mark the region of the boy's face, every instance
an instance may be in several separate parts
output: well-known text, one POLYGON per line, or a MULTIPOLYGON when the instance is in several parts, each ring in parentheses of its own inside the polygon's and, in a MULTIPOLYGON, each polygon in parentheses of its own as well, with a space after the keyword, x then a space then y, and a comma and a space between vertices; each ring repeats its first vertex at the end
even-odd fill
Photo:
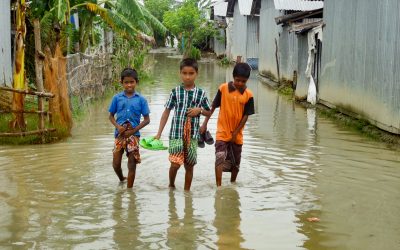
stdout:
POLYGON ((122 81, 123 89, 124 87, 125 92, 129 93, 133 93, 135 90, 136 84, 137 86, 137 81, 135 80, 136 79, 130 76, 126 76, 128 77, 124 77, 122 81))
POLYGON ((233 83, 236 89, 240 89, 240 90, 244 88, 245 86, 246 88, 246 83, 248 79, 249 78, 247 78, 240 76, 235 76, 234 79, 233 83))
POLYGON ((194 84, 194 82, 197 76, 197 72, 196 71, 193 67, 187 66, 184 66, 180 72, 181 79, 184 84, 186 85, 190 85, 194 84))

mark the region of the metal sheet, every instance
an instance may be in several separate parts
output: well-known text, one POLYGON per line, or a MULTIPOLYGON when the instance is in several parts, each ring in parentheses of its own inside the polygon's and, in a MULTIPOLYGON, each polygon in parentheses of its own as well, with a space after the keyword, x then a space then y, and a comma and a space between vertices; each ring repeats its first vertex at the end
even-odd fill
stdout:
POLYGON ((237 56, 241 56, 243 61, 246 57, 246 50, 247 36, 246 38, 247 30, 247 17, 240 14, 239 7, 236 1, 234 12, 232 31, 232 41, 231 58, 232 60, 236 60, 237 56))
POLYGON ((11 46, 11 29, 10 6, 10 0, 1 0, 0 3, 0 24, 1 22, 0 29, 0 85, 12 87, 12 69, 11 46))
POLYGON ((238 0, 239 10, 241 15, 250 15, 251 13, 251 9, 253 1, 254 0, 238 0))
POLYGON ((279 33, 282 29, 281 26, 276 25, 274 18, 282 14, 279 11, 275 9, 273 0, 262 0, 261 4, 260 17, 260 37, 259 41, 260 45, 259 54, 259 71, 262 75, 271 74, 277 77, 277 68, 275 54, 276 47, 275 44, 275 39, 279 40, 279 33))
POLYGON ((246 58, 258 58, 259 56, 259 17, 253 16, 255 17, 248 16, 247 19, 247 49, 246 58))
POLYGON ((214 9, 214 15, 216 16, 220 16, 224 17, 226 16, 228 3, 226 2, 218 2, 213 5, 214 9))
POLYGON ((341 0, 325 0, 324 19, 325 24, 322 59, 322 71, 319 89, 319 97, 323 103, 341 108, 351 113, 367 119, 379 127, 388 131, 400 134, 400 20, 399 12, 400 4, 398 0, 373 1, 355 0, 351 1, 341 0))

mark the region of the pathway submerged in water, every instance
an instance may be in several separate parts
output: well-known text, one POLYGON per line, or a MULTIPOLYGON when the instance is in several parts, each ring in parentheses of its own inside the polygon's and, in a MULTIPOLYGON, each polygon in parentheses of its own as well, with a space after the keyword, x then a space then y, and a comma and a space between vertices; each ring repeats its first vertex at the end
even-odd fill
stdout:
MULTIPOLYGON (((237 185, 230 185, 228 176, 224 174, 223 187, 218 191, 214 186, 214 149, 211 145, 199 150, 199 162, 195 169, 191 193, 183 192, 184 170, 178 173, 176 191, 167 189, 168 179, 167 152, 142 151, 142 164, 138 167, 134 190, 129 190, 119 184, 111 166, 113 141, 113 129, 107 118, 108 100, 90 110, 86 120, 78 124, 69 140, 58 144, 14 147, 0 146, 0 247, 6 249, 21 248, 54 249, 67 247, 77 249, 166 249, 400 249, 400 152, 336 126, 333 122, 316 116, 313 110, 304 110, 252 78, 247 85, 255 94, 256 114, 251 116, 245 130, 242 166, 237 185), (321 222, 307 222, 308 217, 319 217, 321 222)), ((178 82, 178 59, 169 58, 164 54, 154 54, 155 65, 153 71, 156 83, 140 86, 140 92, 148 99, 151 111, 151 124, 141 131, 144 136, 154 135, 169 92, 178 82)), ((199 83, 213 98, 220 83, 230 78, 231 70, 209 63, 200 65, 199 83)), ((215 115, 208 126, 215 135, 216 121, 215 115)), ((169 127, 165 128, 163 140, 167 141, 169 127)))

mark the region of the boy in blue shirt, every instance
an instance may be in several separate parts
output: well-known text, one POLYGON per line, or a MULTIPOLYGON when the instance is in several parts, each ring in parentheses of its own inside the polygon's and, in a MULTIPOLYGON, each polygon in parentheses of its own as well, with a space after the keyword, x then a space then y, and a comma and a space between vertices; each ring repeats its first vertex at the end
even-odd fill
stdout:
POLYGON ((121 73, 121 84, 123 85, 124 91, 117 94, 113 97, 109 110, 109 119, 115 128, 115 140, 113 154, 113 168, 118 177, 121 182, 127 179, 127 188, 132 188, 134 182, 136 170, 136 165, 140 163, 139 144, 139 140, 140 134, 139 130, 149 124, 150 120, 149 116, 150 112, 147 101, 144 97, 135 91, 135 89, 139 82, 138 75, 135 69, 129 68, 125 68, 121 73), (124 150, 127 152, 128 162, 128 177, 124 177, 121 166, 122 157, 124 150), (140 123, 141 116, 145 117, 140 123), (117 117, 115 120, 115 114, 117 117))

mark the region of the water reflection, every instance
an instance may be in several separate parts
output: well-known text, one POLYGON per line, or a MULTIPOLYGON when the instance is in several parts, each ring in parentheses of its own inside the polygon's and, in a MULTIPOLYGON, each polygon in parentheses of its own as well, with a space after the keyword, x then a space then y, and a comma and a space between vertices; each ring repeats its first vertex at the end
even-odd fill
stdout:
POLYGON ((217 236, 218 238, 216 244, 219 249, 242 249, 241 244, 244 240, 240 228, 241 216, 240 218, 241 208, 240 197, 236 189, 231 187, 223 188, 216 191, 214 209, 215 207, 215 218, 213 224, 217 231, 217 236))
POLYGON ((169 216, 167 234, 167 246, 171 249, 196 249, 199 232, 197 225, 197 221, 194 215, 193 202, 192 194, 188 192, 184 194, 184 201, 183 218, 180 218, 178 214, 175 193, 173 190, 170 190, 169 195, 169 203, 168 208, 169 216))
POLYGON ((128 191, 123 191, 116 193, 114 198, 113 207, 112 217, 116 224, 113 228, 113 240, 116 245, 119 249, 141 249, 143 245, 140 233, 141 225, 139 221, 139 211, 136 204, 136 194, 130 190, 128 191))

